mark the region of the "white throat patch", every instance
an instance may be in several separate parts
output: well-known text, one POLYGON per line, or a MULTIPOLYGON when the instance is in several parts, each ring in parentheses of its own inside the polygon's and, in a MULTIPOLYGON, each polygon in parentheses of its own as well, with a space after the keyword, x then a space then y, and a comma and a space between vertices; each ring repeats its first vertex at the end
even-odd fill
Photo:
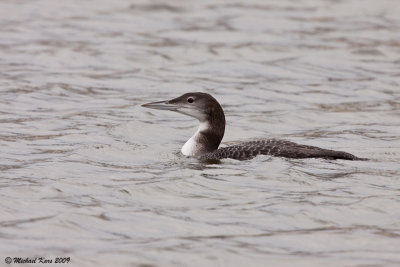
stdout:
POLYGON ((208 122, 206 121, 202 121, 204 122, 200 122, 200 124, 196 132, 184 145, 181 150, 182 154, 184 154, 186 156, 198 156, 201 151, 201 147, 202 147, 201 143, 199 143, 199 135, 201 131, 204 131, 210 127, 208 122))

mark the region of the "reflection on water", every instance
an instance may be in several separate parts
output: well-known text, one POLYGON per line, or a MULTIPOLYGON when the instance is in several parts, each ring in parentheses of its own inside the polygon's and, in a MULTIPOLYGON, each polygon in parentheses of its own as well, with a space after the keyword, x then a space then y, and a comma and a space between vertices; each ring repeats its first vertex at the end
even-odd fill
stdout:
POLYGON ((400 72, 399 64, 400 40, 397 1, 321 1, 257 1, 245 2, 207 1, 164 2, 132 1, 7 1, 0 2, 0 95, 0 138, 1 250, 4 257, 70 256, 75 266, 112 265, 184 265, 207 266, 324 265, 400 265, 399 159, 400 153, 400 72), (147 110, 140 107, 141 103, 175 97, 187 91, 205 91, 211 93, 224 105, 228 123, 224 142, 264 137, 278 137, 305 144, 346 151, 373 159, 368 162, 281 159, 263 156, 244 162, 226 160, 217 165, 205 165, 179 154, 180 147, 195 130, 196 122, 179 114, 147 110))

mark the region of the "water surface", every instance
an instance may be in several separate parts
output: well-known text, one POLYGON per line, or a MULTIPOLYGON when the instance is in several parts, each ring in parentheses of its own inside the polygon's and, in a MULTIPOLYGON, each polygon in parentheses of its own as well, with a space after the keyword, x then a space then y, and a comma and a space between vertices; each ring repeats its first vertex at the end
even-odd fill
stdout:
POLYGON ((400 262, 400 24, 397 1, 267 1, 49 1, 17 1, 5 0, 0 3, 0 211, 0 257, 71 257, 70 266, 318 266, 398 266, 400 262), (180 148, 196 129, 197 121, 179 114, 142 109, 140 103, 173 98, 190 91, 201 91, 213 94, 224 107, 228 122, 224 142, 273 137, 349 152, 372 160, 365 162, 334 161, 317 159, 296 160, 261 156, 249 161, 226 160, 217 165, 207 165, 179 154, 180 148))

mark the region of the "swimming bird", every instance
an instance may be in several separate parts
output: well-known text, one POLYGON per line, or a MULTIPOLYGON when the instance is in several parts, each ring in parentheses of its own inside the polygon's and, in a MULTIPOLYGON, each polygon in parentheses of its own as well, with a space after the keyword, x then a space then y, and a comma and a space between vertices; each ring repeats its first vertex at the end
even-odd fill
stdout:
POLYGON ((228 158, 239 160, 244 160, 251 159, 258 155, 269 155, 290 158, 316 158, 333 159, 356 160, 365 160, 346 152, 330 150, 312 146, 298 144, 290 141, 271 139, 266 139, 244 142, 226 147, 218 148, 224 135, 225 129, 225 117, 224 112, 221 106, 215 98, 209 94, 201 92, 190 92, 171 100, 154 102, 143 104, 142 107, 160 110, 167 110, 176 112, 196 118, 199 122, 198 130, 195 133, 183 146, 181 151, 184 155, 198 158, 201 160, 218 160, 228 158))

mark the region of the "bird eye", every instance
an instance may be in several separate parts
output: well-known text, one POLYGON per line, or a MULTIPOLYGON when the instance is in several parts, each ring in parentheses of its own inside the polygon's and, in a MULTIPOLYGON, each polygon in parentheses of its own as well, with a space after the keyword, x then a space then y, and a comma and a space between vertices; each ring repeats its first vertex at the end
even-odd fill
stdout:
POLYGON ((194 101, 195 100, 191 97, 190 97, 186 100, 190 103, 193 103, 194 101))

